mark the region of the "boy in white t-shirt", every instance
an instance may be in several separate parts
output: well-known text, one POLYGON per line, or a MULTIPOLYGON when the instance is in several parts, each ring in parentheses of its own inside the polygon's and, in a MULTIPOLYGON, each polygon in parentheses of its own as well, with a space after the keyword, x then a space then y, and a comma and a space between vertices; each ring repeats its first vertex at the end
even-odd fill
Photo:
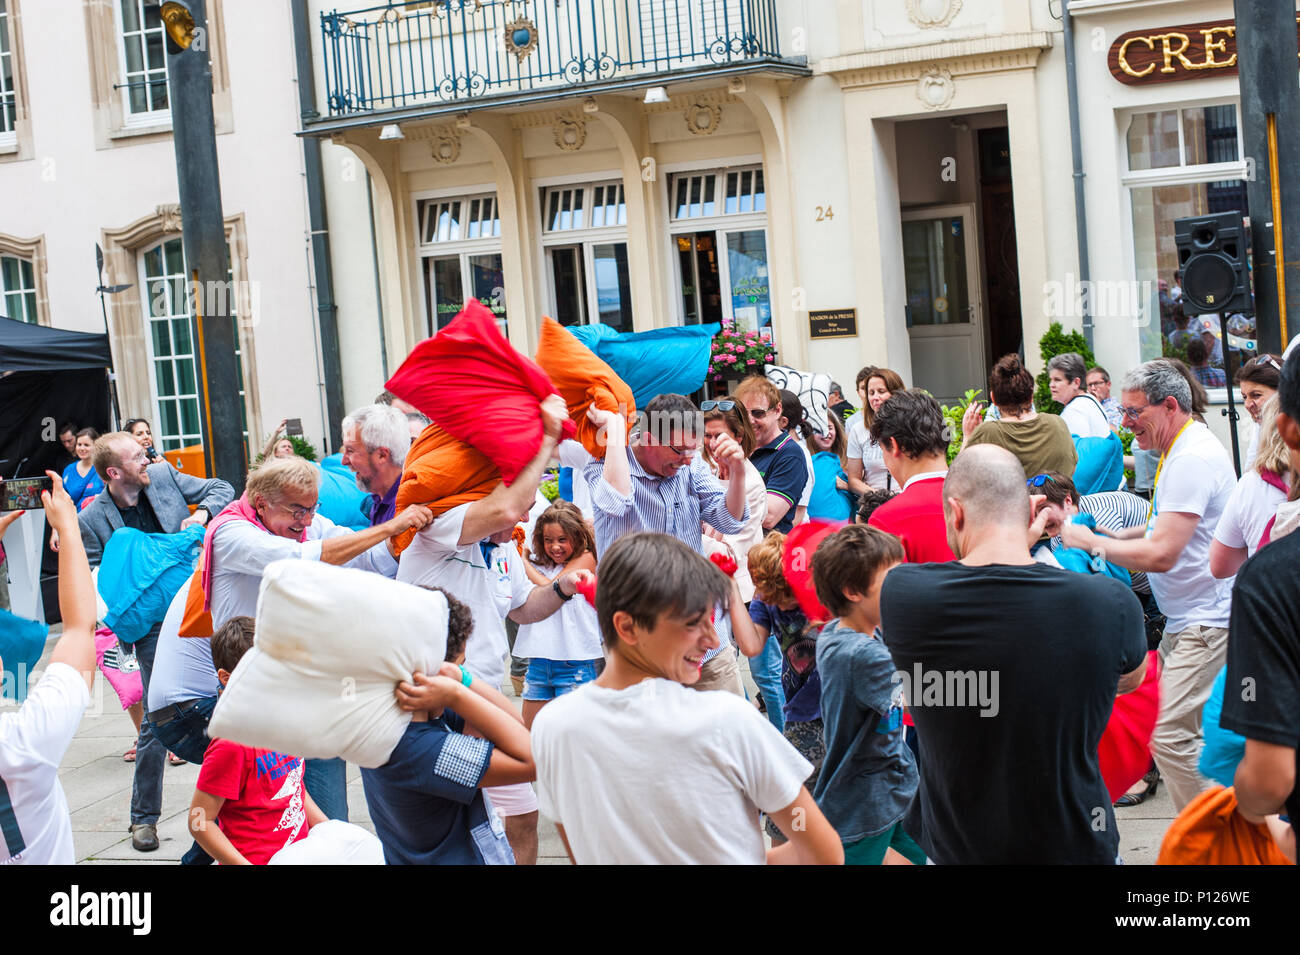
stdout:
POLYGON ((595 602, 609 662, 597 680, 549 703, 535 718, 532 741, 542 811, 554 820, 571 859, 578 864, 680 864, 843 863, 840 840, 803 785, 812 767, 748 702, 728 692, 694 692, 706 653, 719 645, 712 621, 713 608, 730 600, 730 583, 717 568, 680 541, 664 534, 636 533, 620 538, 602 558, 595 602), (765 853, 758 812, 764 811, 791 841, 765 853))
MULTIPOLYGON (((59 605, 64 628, 44 675, 18 711, 0 713, 0 864, 74 864, 75 858, 69 808, 57 775, 58 767, 88 704, 96 666, 94 639, 96 604, 90 571, 80 534, 76 509, 55 472, 47 471, 53 482, 53 491, 41 494, 47 520, 59 535, 59 605)), ((17 511, 0 516, 0 537, 23 512, 17 511)), ((4 673, 4 661, 0 659, 0 674, 4 673)))

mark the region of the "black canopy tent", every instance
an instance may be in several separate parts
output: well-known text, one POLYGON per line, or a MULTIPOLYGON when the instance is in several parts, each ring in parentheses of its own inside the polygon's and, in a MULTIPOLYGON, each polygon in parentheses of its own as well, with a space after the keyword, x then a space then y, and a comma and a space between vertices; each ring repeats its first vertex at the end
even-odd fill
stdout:
MULTIPOLYGON (((107 334, 83 333, 29 324, 0 317, 0 478, 39 476, 47 469, 56 470, 68 457, 58 440, 57 428, 67 421, 104 432, 110 427, 110 352, 107 334)), ((48 623, 58 619, 54 577, 58 559, 46 547, 42 563, 43 590, 48 623)))

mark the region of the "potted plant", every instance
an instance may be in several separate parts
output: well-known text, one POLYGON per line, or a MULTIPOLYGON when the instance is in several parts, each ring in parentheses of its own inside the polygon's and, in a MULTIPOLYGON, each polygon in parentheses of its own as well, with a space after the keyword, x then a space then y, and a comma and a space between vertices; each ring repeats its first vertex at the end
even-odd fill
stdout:
POLYGON ((732 321, 723 319, 721 331, 712 340, 711 355, 708 373, 709 380, 717 386, 725 382, 739 381, 753 374, 763 375, 765 365, 775 363, 776 351, 771 340, 763 336, 757 331, 745 331, 738 329, 732 321))

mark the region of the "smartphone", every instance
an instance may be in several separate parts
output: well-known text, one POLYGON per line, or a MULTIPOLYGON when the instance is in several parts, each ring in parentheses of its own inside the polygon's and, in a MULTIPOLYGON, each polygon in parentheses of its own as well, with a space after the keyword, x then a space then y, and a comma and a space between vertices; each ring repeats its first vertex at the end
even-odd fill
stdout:
POLYGON ((302 436, 303 434, 301 419, 287 419, 285 425, 285 433, 289 436, 302 436))
POLYGON ((53 491, 53 480, 47 476, 43 477, 19 478, 0 481, 0 511, 11 511, 44 508, 40 495, 42 491, 53 491))

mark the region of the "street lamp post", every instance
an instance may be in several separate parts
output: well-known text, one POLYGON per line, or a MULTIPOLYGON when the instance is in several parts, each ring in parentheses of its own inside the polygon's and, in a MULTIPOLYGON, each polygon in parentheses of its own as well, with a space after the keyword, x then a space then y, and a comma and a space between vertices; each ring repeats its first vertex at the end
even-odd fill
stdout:
POLYGON ((247 464, 237 359, 237 332, 231 316, 228 253, 222 209, 212 101, 212 83, 205 0, 162 3, 161 13, 167 36, 169 98, 181 211, 184 254, 190 286, 198 383, 201 431, 207 475, 223 479, 242 491, 247 464))

